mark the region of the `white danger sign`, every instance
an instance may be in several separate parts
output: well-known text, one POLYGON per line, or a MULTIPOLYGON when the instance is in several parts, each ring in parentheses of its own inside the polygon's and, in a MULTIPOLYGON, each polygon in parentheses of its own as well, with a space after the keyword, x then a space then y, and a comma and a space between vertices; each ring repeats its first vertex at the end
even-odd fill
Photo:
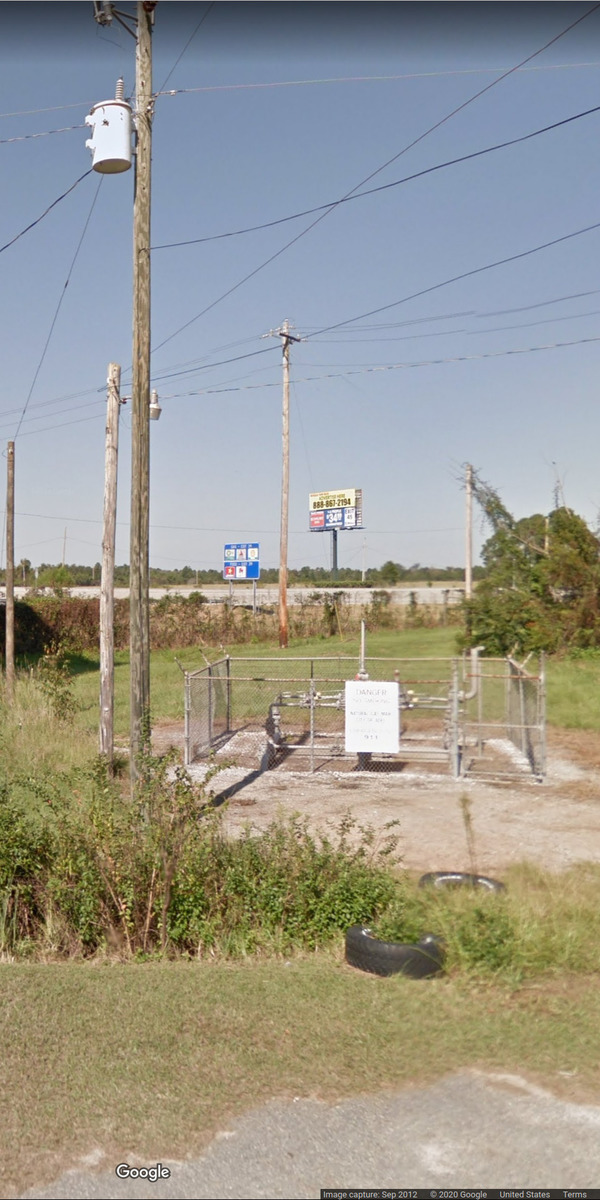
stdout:
POLYGON ((400 726, 399 719, 399 684, 395 682, 385 682, 357 680, 345 682, 345 751, 353 753, 368 752, 395 753, 399 751, 400 726))

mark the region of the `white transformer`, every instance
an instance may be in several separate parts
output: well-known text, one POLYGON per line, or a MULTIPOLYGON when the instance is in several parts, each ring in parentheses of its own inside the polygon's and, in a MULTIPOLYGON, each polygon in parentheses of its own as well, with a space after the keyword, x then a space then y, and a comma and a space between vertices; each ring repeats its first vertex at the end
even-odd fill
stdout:
POLYGON ((123 80, 118 80, 115 99, 95 104, 85 119, 85 124, 91 126, 92 136, 86 141, 86 145, 92 152, 92 166, 95 171, 108 174, 119 173, 130 169, 132 162, 132 110, 130 105, 123 97, 123 80))

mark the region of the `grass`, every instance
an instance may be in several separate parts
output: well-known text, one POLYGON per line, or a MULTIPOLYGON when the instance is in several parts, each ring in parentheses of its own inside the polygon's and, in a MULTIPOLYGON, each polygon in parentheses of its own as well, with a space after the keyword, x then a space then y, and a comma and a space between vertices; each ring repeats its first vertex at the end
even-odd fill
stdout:
POLYGON ((547 700, 549 720, 551 724, 567 729, 600 730, 600 710, 597 699, 600 682, 600 654, 596 657, 576 659, 564 658, 547 660, 547 700))
POLYGON ((342 963, 341 946, 337 953, 265 963, 214 967, 195 964, 0 966, 0 994, 5 1032, 0 1067, 0 1121, 9 1150, 0 1163, 0 1190, 4 1197, 49 1180, 99 1147, 105 1168, 125 1160, 151 1163, 198 1153, 213 1133, 237 1115, 272 1098, 317 1097, 328 1100, 426 1082, 464 1066, 515 1071, 578 1100, 592 1099, 600 1083, 600 997, 596 977, 562 978, 553 987, 516 989, 449 978, 417 982, 397 977, 383 980, 356 972, 342 963))
POLYGON ((600 915, 597 902, 600 868, 598 864, 581 864, 556 876, 525 863, 509 868, 502 877, 508 888, 504 894, 490 894, 463 887, 454 889, 415 888, 403 881, 395 899, 373 926, 374 933, 385 940, 405 942, 417 941, 425 929, 443 937, 447 949, 446 968, 449 973, 464 973, 514 983, 548 981, 562 973, 591 973, 600 971, 600 915))
MULTIPOLYGON (((200 1151, 215 1130, 240 1113, 273 1097, 316 1096, 329 1100, 427 1081, 464 1066, 515 1071, 576 1100, 597 1099, 600 1082, 600 1034, 598 870, 590 865, 553 877, 526 866, 507 873, 508 897, 476 897, 483 912, 508 915, 517 968, 484 954, 477 970, 466 969, 464 933, 471 895, 436 896, 428 917, 449 942, 449 975, 426 981, 373 978, 345 966, 341 938, 328 951, 267 960, 121 963, 110 961, 0 964, 0 1014, 4 1033, 0 1063, 0 1122, 11 1153, 0 1160, 0 1194, 10 1196, 48 1180, 99 1147, 107 1167, 130 1156, 149 1163, 200 1151)), ((89 762, 96 749, 98 674, 93 655, 71 660, 80 709, 72 726, 55 722, 42 695, 21 677, 14 706, 3 714, 0 747, 4 772, 70 769, 89 762)), ((581 729, 600 728, 596 696, 600 660, 554 660, 548 668, 549 718, 555 723, 581 729)), ((454 654, 454 628, 373 633, 367 649, 372 655, 445 657, 454 654)), ((153 706, 157 719, 183 720, 183 678, 170 650, 152 654, 153 706)), ((358 654, 358 639, 331 638, 294 643, 289 654, 358 654)), ((127 654, 116 655, 116 731, 127 734, 129 674, 127 654)), ((234 653, 263 657, 278 651, 272 646, 236 647, 234 653)), ((199 650, 184 650, 179 656, 187 668, 204 664, 199 650)))
MULTIPOLYGON (((588 659, 553 658, 546 661, 548 723, 553 726, 567 729, 600 730, 600 709, 596 700, 600 679, 600 656, 588 659)), ((199 648, 184 648, 180 651, 165 650, 153 651, 151 657, 151 682, 154 719, 168 721, 183 720, 183 676, 175 660, 176 656, 186 669, 193 670, 207 664, 199 648)), ((368 634, 367 655, 408 659, 415 657, 448 658, 456 655, 456 628, 435 628, 381 632, 368 634)), ((275 655, 283 658, 321 656, 352 656, 358 661, 359 637, 293 640, 287 653, 279 651, 276 643, 237 645, 227 651, 234 658, 245 656, 259 659, 275 655)), ((75 675, 75 695, 82 708, 78 723, 83 729, 96 730, 98 718, 99 663, 92 654, 71 656, 70 665, 75 675)), ((129 653, 122 650, 115 655, 115 728, 118 735, 128 733, 129 709, 129 653)), ((223 651, 213 648, 204 650, 212 661, 223 656, 223 651)), ((499 684, 499 705, 503 710, 503 684, 499 684)))
MULTIPOLYGON (((175 659, 179 660, 186 670, 193 670, 206 665, 206 659, 200 649, 187 647, 180 651, 166 650, 153 651, 151 655, 151 691, 154 720, 183 720, 183 675, 175 659)), ((402 658, 423 657, 451 657, 455 652, 456 629, 439 627, 427 630, 382 631, 368 635, 368 655, 402 658)), ((237 645, 226 650, 234 658, 246 657, 263 658, 275 655, 285 658, 341 655, 354 657, 358 663, 360 637, 345 638, 333 637, 290 641, 288 652, 281 652, 276 643, 237 645)), ((75 679, 75 695, 82 709, 79 722, 84 729, 96 730, 98 721, 99 661, 91 655, 68 656, 75 679)), ((117 735, 127 735, 129 718, 129 654, 126 650, 115 653, 115 731, 117 735)), ((213 648, 203 651, 212 662, 223 656, 223 651, 213 648)))

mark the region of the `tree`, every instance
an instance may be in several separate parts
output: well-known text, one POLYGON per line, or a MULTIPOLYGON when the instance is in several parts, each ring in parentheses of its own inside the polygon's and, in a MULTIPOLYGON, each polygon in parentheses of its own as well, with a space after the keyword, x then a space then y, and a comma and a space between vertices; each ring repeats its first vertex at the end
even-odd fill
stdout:
POLYGON ((556 508, 547 516, 538 513, 517 521, 507 510, 496 492, 475 474, 474 491, 493 532, 481 551, 487 574, 466 606, 467 644, 483 644, 490 655, 544 650, 553 651, 565 646, 600 646, 600 542, 582 518, 566 507, 556 508))
POLYGON ((394 586, 400 577, 400 572, 397 564, 390 560, 389 560, 380 568, 379 577, 381 581, 389 586, 394 586))

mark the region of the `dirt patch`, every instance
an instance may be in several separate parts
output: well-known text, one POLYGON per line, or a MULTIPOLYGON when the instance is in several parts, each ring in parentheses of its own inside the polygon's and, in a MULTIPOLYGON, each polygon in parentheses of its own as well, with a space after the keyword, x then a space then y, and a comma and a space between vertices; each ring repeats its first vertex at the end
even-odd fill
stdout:
MULTIPOLYGON (((423 772, 410 763, 402 771, 377 774, 370 771, 347 773, 331 769, 313 774, 280 769, 261 771, 259 760, 252 769, 226 765, 210 782, 209 788, 225 806, 224 818, 228 832, 237 833, 249 823, 262 830, 278 815, 302 814, 312 829, 336 826, 348 812, 360 825, 369 825, 382 832, 391 821, 399 822, 400 849, 405 867, 420 872, 449 869, 500 875, 507 866, 526 859, 555 872, 582 861, 600 862, 600 770, 600 755, 597 734, 562 730, 550 733, 547 782, 541 784, 528 780, 501 784, 456 780, 434 770, 423 772), (475 845, 475 864, 470 857, 461 802, 463 795, 468 795, 475 845)), ((153 733, 154 750, 161 753, 171 745, 181 749, 184 735, 180 724, 158 726, 153 733)), ((190 769, 195 778, 202 779, 207 766, 199 764, 190 769)))

